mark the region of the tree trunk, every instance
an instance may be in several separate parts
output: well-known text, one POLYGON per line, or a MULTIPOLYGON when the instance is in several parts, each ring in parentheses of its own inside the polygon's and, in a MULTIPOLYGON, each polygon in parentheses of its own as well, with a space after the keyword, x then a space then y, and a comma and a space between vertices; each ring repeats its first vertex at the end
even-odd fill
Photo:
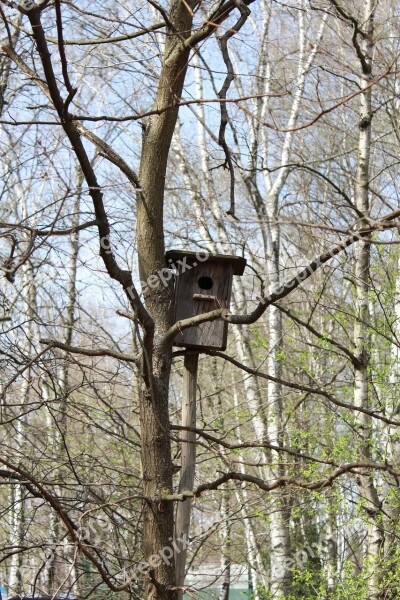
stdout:
MULTIPOLYGON (((338 555, 338 547, 336 531, 337 528, 336 523, 336 508, 333 506, 327 506, 326 525, 324 533, 324 538, 326 542, 326 570, 327 590, 329 594, 333 594, 335 590, 337 579, 338 555)), ((328 501, 332 499, 329 494, 327 498, 328 501)))
MULTIPOLYGON (((363 92, 360 96, 360 111, 358 157, 356 177, 355 196, 356 208, 364 215, 361 226, 366 226, 369 213, 369 196, 371 129, 372 114, 371 101, 371 87, 368 87, 372 77, 372 64, 374 3, 370 0, 366 0, 364 6, 365 28, 365 36, 362 41, 362 50, 364 57, 360 82, 363 92)), ((370 280, 370 244, 368 239, 356 242, 355 260, 356 317, 354 335, 355 354, 358 360, 355 371, 354 404, 359 407, 369 409, 369 352, 370 338, 368 325, 369 321, 369 308, 368 299, 370 280)), ((368 600, 377 600, 379 596, 379 561, 383 540, 383 533, 378 523, 380 512, 380 503, 371 472, 365 471, 359 479, 360 490, 364 501, 364 507, 368 516, 366 557, 370 573, 368 580, 368 600)), ((371 461, 371 438, 372 430, 371 417, 363 413, 357 413, 360 460, 371 461)))
MULTIPOLYGON (((12 485, 11 498, 11 511, 10 548, 18 548, 24 546, 25 528, 26 500, 24 497, 24 486, 19 484, 12 485)), ((32 272, 29 266, 24 265, 23 270, 23 278, 26 290, 25 305, 25 309, 28 323, 27 328, 27 335, 24 343, 26 356, 32 356, 32 347, 35 337, 32 325, 34 321, 35 315, 34 307, 36 302, 36 293, 33 280, 32 272)), ((24 565, 22 553, 18 552, 11 557, 11 561, 9 575, 9 589, 11 594, 19 594, 24 592, 23 569, 24 565)), ((26 416, 16 420, 15 429, 15 436, 12 442, 11 447, 15 446, 20 456, 25 456, 26 450, 26 443, 24 427, 26 420, 26 416)), ((30 393, 30 381, 32 374, 31 369, 28 369, 23 378, 20 391, 21 412, 24 413, 24 407, 28 405, 30 393)), ((23 214, 25 213, 23 204, 23 214)))
POLYGON ((231 569, 230 546, 230 541, 231 529, 229 523, 229 490, 223 490, 221 500, 221 520, 222 524, 221 545, 221 556, 222 578, 222 583, 219 596, 219 600, 229 600, 230 587, 231 581, 231 569))
MULTIPOLYGON (((249 567, 249 574, 252 584, 254 600, 261 600, 260 589, 259 582, 267 590, 267 581, 261 553, 260 553, 253 525, 248 513, 249 495, 245 486, 235 490, 238 503, 241 508, 245 533, 245 538, 247 554, 247 559, 249 567)), ((234 389, 233 394, 235 410, 239 412, 240 408, 236 389, 234 389)), ((241 433, 240 422, 237 426, 239 444, 243 443, 241 433)), ((239 471, 244 474, 246 471, 244 464, 239 463, 239 471)))
MULTIPOLYGON (((270 518, 270 557, 271 561, 270 588, 271 593, 274 598, 283 598, 288 594, 291 581, 291 573, 289 569, 287 559, 290 555, 289 520, 289 510, 280 490, 272 493, 272 508, 270 518)), ((268 358, 268 374, 277 379, 281 378, 282 322, 281 313, 277 307, 271 305, 268 316, 269 349, 268 358)), ((279 447, 282 443, 282 387, 277 381, 268 381, 268 400, 270 411, 268 422, 268 442, 279 447)), ((279 229, 276 224, 277 212, 277 198, 269 198, 268 213, 270 221, 270 235, 272 239, 272 246, 269 251, 268 267, 269 292, 279 288, 280 279, 279 272, 279 229)), ((277 468, 270 468, 270 478, 284 476, 284 469, 279 465, 277 468)), ((278 462, 281 458, 276 454, 278 462)))
MULTIPOLYGON (((16 548, 21 547, 24 542, 25 501, 23 497, 24 485, 17 484, 12 486, 11 495, 12 506, 11 513, 10 536, 10 548, 16 548)), ((22 576, 23 560, 22 553, 17 553, 12 556, 9 573, 8 584, 11 595, 23 593, 23 580, 22 576)))
MULTIPOLYGON (((168 394, 172 352, 171 342, 161 347, 157 344, 172 323, 173 294, 172 285, 163 287, 160 281, 158 287, 145 294, 146 307, 154 325, 154 332, 149 328, 145 333, 143 341, 144 360, 142 365, 143 381, 140 408, 143 481, 143 492, 146 499, 143 508, 144 559, 148 561, 151 557, 165 547, 171 548, 171 543, 174 533, 174 509, 171 502, 157 502, 155 498, 172 492, 172 481, 173 467, 170 442, 168 394)), ((139 270, 141 281, 147 282, 151 276, 165 268, 163 218, 164 192, 168 155, 178 113, 178 106, 150 118, 144 125, 142 151, 139 175, 142 190, 138 193, 137 210, 137 223, 139 270)), ((189 48, 183 48, 183 41, 190 33, 192 25, 192 15, 187 4, 176 0, 172 3, 169 17, 174 29, 168 27, 163 62, 155 104, 155 108, 162 109, 173 106, 181 95, 189 57, 189 48)), ((149 570, 146 597, 150 600, 176 600, 174 558, 162 562, 149 570)))

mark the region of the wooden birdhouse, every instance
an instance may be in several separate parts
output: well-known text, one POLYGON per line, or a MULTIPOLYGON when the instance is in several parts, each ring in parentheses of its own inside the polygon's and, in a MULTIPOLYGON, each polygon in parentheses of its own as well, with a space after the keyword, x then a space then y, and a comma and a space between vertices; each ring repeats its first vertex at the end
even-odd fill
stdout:
MULTIPOLYGON (((240 257, 221 255, 213 255, 203 252, 198 253, 178 250, 171 250, 166 253, 166 258, 170 268, 175 268, 177 273, 175 293, 175 309, 174 322, 182 320, 220 308, 229 308, 231 295, 233 275, 242 275, 247 261, 240 257)), ((226 348, 227 339, 228 323, 219 319, 190 327, 175 336, 173 345, 190 348, 222 350, 226 348)))

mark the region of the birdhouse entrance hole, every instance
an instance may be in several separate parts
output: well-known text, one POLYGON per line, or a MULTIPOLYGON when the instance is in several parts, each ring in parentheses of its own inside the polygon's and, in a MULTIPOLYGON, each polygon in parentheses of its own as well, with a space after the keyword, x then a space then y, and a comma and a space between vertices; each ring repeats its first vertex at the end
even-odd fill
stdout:
POLYGON ((198 279, 198 284, 200 288, 201 289, 206 290, 210 290, 213 286, 213 281, 211 277, 205 276, 203 276, 198 279))

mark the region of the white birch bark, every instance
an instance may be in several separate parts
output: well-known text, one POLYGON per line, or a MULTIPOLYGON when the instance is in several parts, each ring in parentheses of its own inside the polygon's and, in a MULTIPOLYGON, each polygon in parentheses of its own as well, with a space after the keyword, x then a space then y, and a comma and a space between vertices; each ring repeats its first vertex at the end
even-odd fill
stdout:
POLYGON ((221 517, 221 560, 222 582, 219 596, 219 600, 229 600, 230 587, 231 583, 231 569, 230 546, 230 541, 231 529, 229 525, 229 491, 223 489, 221 500, 221 511, 220 509, 221 517))
POLYGON ((338 544, 337 539, 336 510, 333 508, 327 507, 326 524, 324 534, 326 545, 326 573, 327 589, 329 594, 333 594, 336 586, 337 578, 338 544))
MULTIPOLYGON (((21 309, 26 319, 26 330, 23 343, 25 357, 31 356, 34 352, 34 346, 37 339, 35 335, 34 326, 36 315, 35 307, 36 301, 36 290, 34 278, 30 265, 26 262, 21 269, 21 276, 24 292, 21 309)), ((26 501, 24 497, 24 486, 17 484, 12 487, 11 499, 10 547, 20 548, 24 545, 25 528, 26 501)), ((11 558, 8 581, 11 594, 17 594, 25 592, 24 587, 24 566, 23 553, 16 552, 11 558)), ((14 444, 21 457, 25 455, 26 444, 24 427, 27 417, 18 418, 15 422, 15 431, 14 444)), ((33 370, 31 366, 24 374, 20 390, 21 413, 24 414, 25 408, 29 403, 30 397, 30 383, 33 370)), ((22 219, 26 219, 28 214, 27 200, 18 179, 15 188, 19 206, 14 208, 15 214, 20 207, 22 219)))
MULTIPOLYGON (((355 203, 357 208, 365 217, 360 224, 367 223, 369 211, 370 152, 371 144, 371 124, 372 116, 371 99, 372 89, 368 86, 372 77, 373 25, 375 1, 365 0, 364 7, 365 31, 367 35, 363 38, 361 46, 365 59, 359 83, 364 91, 360 96, 360 106, 359 137, 355 192, 355 203)), ((355 354, 358 360, 355 370, 354 391, 354 405, 369 409, 369 350, 370 338, 368 325, 369 319, 370 245, 366 239, 356 243, 355 256, 356 317, 354 331, 355 354)), ((368 599, 379 600, 379 561, 383 540, 383 534, 378 522, 380 511, 380 503, 371 472, 366 471, 360 478, 360 488, 364 501, 364 506, 368 516, 366 557, 369 570, 368 585, 368 599)), ((371 461, 371 447, 372 425, 370 416, 363 413, 357 413, 359 451, 361 461, 371 461)))
MULTIPOLYGON (((248 516, 248 507, 250 500, 246 487, 239 488, 235 487, 235 492, 243 517, 248 562, 253 591, 253 596, 254 600, 262 600, 259 589, 261 584, 264 589, 268 589, 267 579, 263 562, 258 546, 252 523, 248 516)), ((235 410, 238 412, 240 410, 238 395, 235 387, 233 393, 235 410)), ((242 439, 240 423, 238 422, 237 428, 238 442, 241 445, 242 439)), ((239 472, 245 473, 245 467, 240 461, 239 466, 239 472)))
MULTIPOLYGON (((25 529, 25 513, 24 486, 20 484, 12 485, 11 494, 10 536, 10 547, 17 549, 23 546, 25 529)), ((11 595, 23 593, 23 553, 16 553, 11 558, 9 570, 8 584, 11 595)), ((16 447, 23 453, 24 440, 23 433, 23 426, 20 420, 17 420, 15 424, 16 433, 15 438, 16 447)), ((24 406, 28 400, 29 392, 29 387, 28 378, 26 378, 21 387, 21 402, 24 406)))
MULTIPOLYGON (((285 137, 281 154, 278 176, 272 184, 269 174, 265 178, 265 185, 269 191, 266 202, 266 212, 268 221, 267 244, 267 264, 268 292, 271 293, 280 286, 280 228, 278 222, 279 199, 288 174, 288 165, 290 158, 293 141, 293 132, 289 131, 285 137)), ((270 590, 273 598, 283 598, 288 593, 291 579, 291 575, 286 558, 290 558, 289 513, 281 493, 278 491, 271 494, 274 499, 271 515, 270 540, 271 573, 270 578, 270 590)), ((303 10, 299 10, 299 18, 300 50, 296 88, 288 122, 287 129, 292 129, 298 118, 307 75, 313 63, 325 26, 325 18, 322 22, 313 49, 306 58, 306 39, 303 10)), ((279 309, 274 306, 270 306, 268 314, 268 331, 269 337, 268 374, 278 379, 281 377, 282 321, 279 309)), ((268 381, 268 402, 269 406, 268 435, 269 442, 279 446, 282 442, 282 389, 280 383, 268 381)), ((270 477, 284 475, 282 468, 278 468, 278 473, 274 473, 275 469, 270 471, 270 477)))
MULTIPOLYGON (((25 527, 26 501, 24 497, 24 486, 19 484, 12 485, 11 498, 11 516, 10 539, 10 547, 18 549, 24 545, 25 527)), ((34 339, 34 334, 32 324, 35 316, 33 308, 35 290, 32 277, 32 273, 28 265, 22 266, 22 278, 24 287, 26 291, 26 297, 24 310, 27 320, 27 333, 24 344, 24 352, 26 356, 32 355, 32 343, 34 339)), ((11 557, 8 581, 10 591, 14 594, 19 594, 24 592, 24 564, 23 553, 18 552, 11 557)), ((25 455, 26 444, 24 430, 24 425, 26 421, 26 417, 15 420, 15 435, 13 439, 16 448, 22 457, 25 455)), ((28 406, 30 395, 30 382, 32 371, 30 368, 25 372, 20 391, 21 412, 24 413, 24 407, 28 406)))

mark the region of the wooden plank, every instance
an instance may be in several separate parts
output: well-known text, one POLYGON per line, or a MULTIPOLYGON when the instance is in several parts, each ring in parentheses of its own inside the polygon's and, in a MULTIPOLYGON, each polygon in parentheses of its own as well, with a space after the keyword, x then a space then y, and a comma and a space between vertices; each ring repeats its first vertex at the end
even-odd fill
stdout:
POLYGON ((244 271, 247 262, 246 258, 229 255, 215 254, 217 255, 208 254, 208 258, 204 259, 207 254, 204 250, 200 252, 201 258, 199 262, 199 253, 197 252, 181 250, 168 250, 165 256, 168 263, 175 263, 179 264, 179 260, 186 259, 188 264, 192 264, 202 262, 210 262, 214 261, 220 263, 230 263, 233 267, 233 275, 242 275, 244 271))
MULTIPOLYGON (((196 428, 196 395, 198 364, 198 354, 186 355, 184 361, 184 381, 182 403, 182 426, 192 429, 196 428)), ((194 486, 196 454, 196 435, 193 431, 183 430, 181 433, 181 475, 178 489, 178 493, 182 493, 185 491, 192 491, 194 486)), ((175 539, 182 539, 182 536, 189 536, 192 505, 193 499, 189 499, 177 503, 177 509, 175 527, 175 539)), ((175 554, 176 585, 181 588, 184 584, 187 549, 186 547, 179 552, 175 554)), ((183 599, 183 593, 180 589, 177 594, 177 600, 183 599)))
MULTIPOLYGON (((183 268, 177 279, 175 314, 175 322, 219 308, 229 308, 233 273, 233 266, 227 262, 220 263, 212 261, 207 262, 183 268), (212 279, 212 288, 205 290, 199 287, 198 280, 203 277, 208 277, 212 279), (201 297, 193 298, 194 295, 203 295, 207 297, 203 299, 201 297), (210 301, 210 296, 215 296, 214 300, 210 301)), ((193 348, 216 349, 222 350, 226 348, 227 334, 227 324, 222 320, 211 321, 184 330, 174 338, 174 345, 193 348)))

